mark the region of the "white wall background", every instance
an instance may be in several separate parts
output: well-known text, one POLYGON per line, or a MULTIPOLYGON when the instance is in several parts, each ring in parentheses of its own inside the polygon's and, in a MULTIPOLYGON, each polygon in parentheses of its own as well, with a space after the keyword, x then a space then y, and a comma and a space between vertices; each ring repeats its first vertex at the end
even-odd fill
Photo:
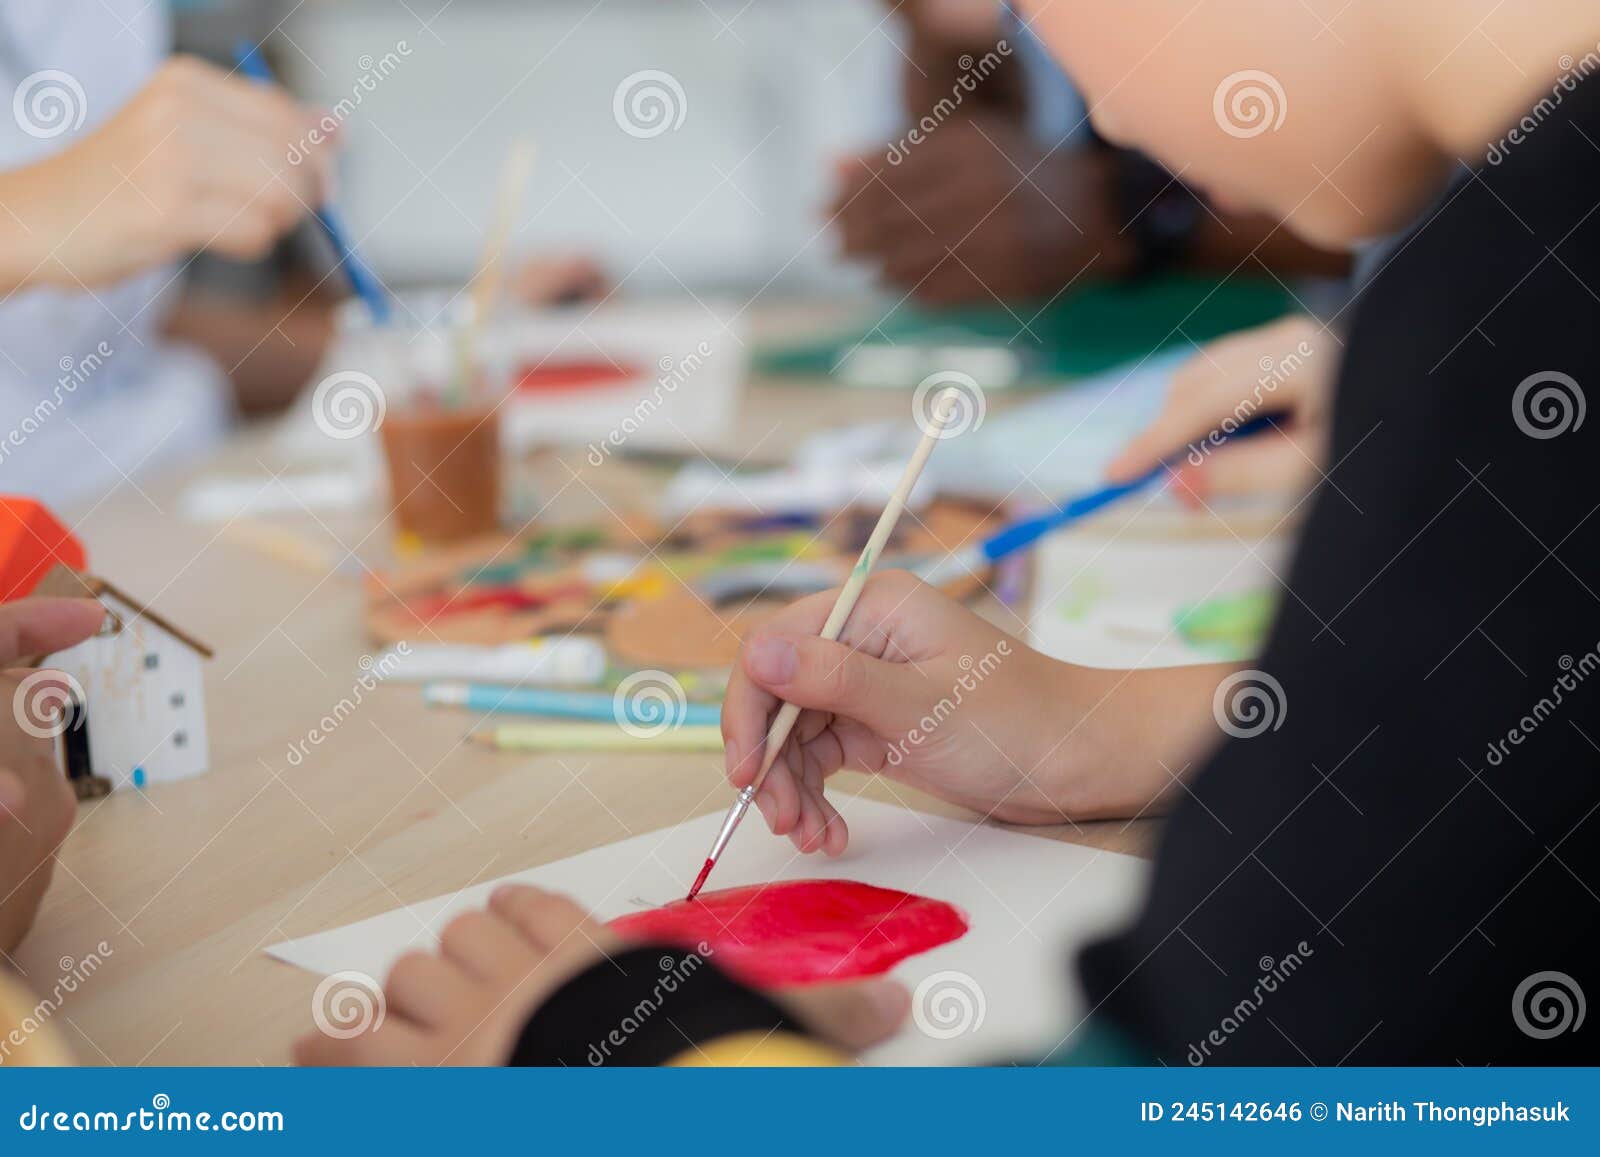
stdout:
POLYGON ((346 124, 341 199, 366 252, 386 278, 415 281, 458 279, 468 274, 491 212, 507 142, 524 133, 538 146, 538 161, 516 238, 519 248, 591 248, 633 289, 757 289, 776 276, 773 289, 854 283, 834 260, 836 238, 820 231, 836 157, 886 141, 895 125, 902 60, 892 39, 898 32, 882 0, 540 0, 349 0, 298 7, 276 35, 296 88, 330 107, 352 93, 366 66, 405 41, 411 54, 370 92, 346 124), (613 118, 613 95, 624 78, 645 68, 670 72, 684 89, 687 108, 682 127, 650 139, 630 137, 613 118))

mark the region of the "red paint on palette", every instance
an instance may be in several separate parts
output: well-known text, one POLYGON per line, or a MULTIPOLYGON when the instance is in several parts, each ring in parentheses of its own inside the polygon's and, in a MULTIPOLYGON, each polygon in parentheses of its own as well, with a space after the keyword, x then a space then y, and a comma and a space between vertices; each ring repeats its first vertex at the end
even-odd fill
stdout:
POLYGON ((681 901, 611 920, 610 927, 629 940, 665 942, 690 949, 708 943, 714 961, 748 983, 765 986, 838 981, 883 973, 902 960, 963 936, 969 928, 962 911, 945 902, 896 890, 841 880, 800 880, 706 892, 693 901, 681 901))
POLYGON ((468 588, 449 594, 429 596, 410 601, 407 606, 417 618, 430 621, 456 614, 490 610, 512 612, 541 609, 562 598, 581 598, 590 592, 585 584, 577 583, 550 590, 530 592, 513 585, 486 585, 468 588))

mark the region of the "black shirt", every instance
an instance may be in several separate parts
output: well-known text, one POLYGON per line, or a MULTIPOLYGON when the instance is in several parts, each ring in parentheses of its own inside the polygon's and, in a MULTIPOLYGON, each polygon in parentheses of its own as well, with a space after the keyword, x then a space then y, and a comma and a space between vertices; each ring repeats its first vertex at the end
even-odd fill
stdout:
POLYGON ((1458 184, 1392 253, 1356 302, 1337 390, 1329 474, 1315 493, 1271 638, 1256 668, 1271 722, 1230 720, 1253 737, 1229 739, 1194 780, 1164 833, 1149 898, 1131 930, 1089 949, 1080 963, 1092 1007, 1170 1064, 1591 1063, 1600 1058, 1600 1023, 1575 1023, 1600 985, 1600 623, 1600 415, 1586 415, 1586 391, 1600 399, 1600 80, 1575 88, 1523 140, 1458 184))

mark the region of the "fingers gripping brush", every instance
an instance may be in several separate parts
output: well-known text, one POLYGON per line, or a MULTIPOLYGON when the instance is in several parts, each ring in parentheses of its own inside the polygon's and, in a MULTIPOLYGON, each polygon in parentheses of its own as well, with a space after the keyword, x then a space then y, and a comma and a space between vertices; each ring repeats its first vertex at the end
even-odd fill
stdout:
MULTIPOLYGON (((934 403, 932 417, 859 557, 819 635, 829 641, 837 640, 863 589, 873 565, 887 543, 937 441, 941 438, 959 403, 959 389, 945 390, 934 403)), ((702 888, 751 805, 790 734, 802 708, 786 701, 777 713, 767 735, 761 765, 752 782, 741 790, 724 818, 711 849, 686 898, 692 901, 702 888)))

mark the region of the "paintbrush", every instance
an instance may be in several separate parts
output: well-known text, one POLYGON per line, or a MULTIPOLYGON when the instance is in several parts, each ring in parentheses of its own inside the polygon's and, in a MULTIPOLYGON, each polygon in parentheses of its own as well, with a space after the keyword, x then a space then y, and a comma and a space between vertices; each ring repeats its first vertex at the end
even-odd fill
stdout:
MULTIPOLYGON (((313 215, 335 253, 337 263, 348 279, 353 290, 366 306, 374 322, 381 325, 388 323, 392 314, 388 296, 351 241, 349 231, 336 207, 328 202, 316 208, 313 215)), ((235 48, 235 58, 239 71, 248 78, 261 84, 276 85, 276 80, 270 68, 254 43, 244 39, 235 48)))
POLYGON ((472 284, 468 319, 458 335, 455 393, 459 398, 471 396, 475 354, 481 332, 498 299, 503 255, 534 162, 534 148, 530 141, 519 140, 510 148, 502 172, 495 221, 486 238, 478 269, 472 284))
MULTIPOLYGON (((956 407, 960 391, 953 387, 943 392, 934 404, 931 420, 840 593, 819 635, 829 641, 837 640, 862 591, 872 567, 886 545, 934 447, 956 407)), ((705 883, 750 806, 788 738, 802 708, 785 701, 775 717, 767 736, 762 761, 753 782, 740 791, 725 817, 706 860, 686 898, 692 901, 705 883)))
MULTIPOLYGON (((1032 546, 1045 535, 1075 523, 1125 497, 1147 490, 1182 465, 1183 458, 1165 460, 1131 481, 1106 486, 1072 498, 1043 513, 1011 524, 979 543, 964 546, 937 559, 928 561, 913 571, 925 582, 934 586, 980 574, 993 563, 1032 546)), ((1212 445, 1216 446, 1256 435, 1275 426, 1276 414, 1267 414, 1250 420, 1229 433, 1212 436, 1212 445)))

